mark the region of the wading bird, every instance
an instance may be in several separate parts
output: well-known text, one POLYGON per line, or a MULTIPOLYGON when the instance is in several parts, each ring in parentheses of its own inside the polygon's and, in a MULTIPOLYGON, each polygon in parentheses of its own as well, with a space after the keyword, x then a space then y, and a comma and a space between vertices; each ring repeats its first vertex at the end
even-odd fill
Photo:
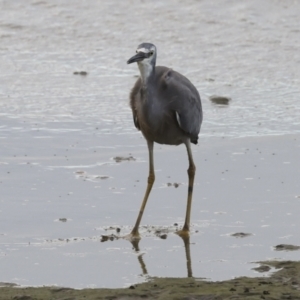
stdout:
POLYGON ((132 110, 134 123, 137 129, 141 131, 147 142, 149 153, 149 172, 148 183, 144 198, 135 224, 131 232, 130 237, 135 238, 139 238, 139 233, 138 229, 150 193, 155 179, 153 156, 153 149, 154 143, 173 145, 185 144, 187 151, 189 163, 188 174, 189 179, 186 215, 183 227, 177 234, 184 235, 189 234, 190 224, 190 218, 193 188, 194 179, 196 167, 193 160, 191 148, 191 143, 197 144, 199 134, 203 116, 200 96, 196 88, 186 77, 171 69, 163 66, 156 66, 157 49, 152 43, 142 43, 138 47, 134 56, 127 61, 128 65, 137 61, 140 73, 140 77, 136 82, 130 94, 130 105, 132 110))

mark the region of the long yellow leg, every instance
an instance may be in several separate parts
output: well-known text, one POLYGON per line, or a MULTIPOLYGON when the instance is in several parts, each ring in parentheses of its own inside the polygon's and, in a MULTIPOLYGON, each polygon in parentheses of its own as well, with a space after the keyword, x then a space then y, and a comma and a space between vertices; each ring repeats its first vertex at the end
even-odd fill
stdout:
POLYGON ((189 162, 189 166, 188 171, 187 169, 189 179, 188 190, 187 205, 185 222, 183 227, 181 231, 177 233, 181 235, 187 234, 189 233, 190 225, 190 219, 192 200, 193 188, 194 180, 196 169, 193 159, 191 148, 190 140, 187 140, 185 144, 186 145, 189 162))
POLYGON ((139 233, 138 230, 140 222, 142 218, 145 207, 155 179, 154 167, 153 158, 153 142, 151 141, 147 141, 149 153, 149 170, 148 183, 144 198, 134 227, 132 230, 131 235, 134 239, 134 237, 138 238, 139 237, 139 233))

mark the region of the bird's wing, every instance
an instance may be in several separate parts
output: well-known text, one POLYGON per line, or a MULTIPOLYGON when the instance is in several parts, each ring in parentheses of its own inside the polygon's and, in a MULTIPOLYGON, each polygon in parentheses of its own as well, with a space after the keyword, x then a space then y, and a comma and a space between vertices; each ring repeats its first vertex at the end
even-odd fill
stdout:
POLYGON ((132 110, 134 124, 137 129, 140 130, 139 119, 138 121, 137 110, 137 103, 140 91, 141 82, 141 78, 139 78, 136 82, 134 86, 131 91, 130 96, 130 106, 132 110))
POLYGON ((175 111, 177 121, 182 130, 189 134, 193 142, 194 139, 197 143, 198 136, 200 129, 203 117, 202 112, 202 108, 200 96, 197 90, 193 84, 184 76, 177 72, 170 69, 163 74, 161 84, 163 85, 164 89, 165 98, 168 98, 168 104, 170 109, 175 111))

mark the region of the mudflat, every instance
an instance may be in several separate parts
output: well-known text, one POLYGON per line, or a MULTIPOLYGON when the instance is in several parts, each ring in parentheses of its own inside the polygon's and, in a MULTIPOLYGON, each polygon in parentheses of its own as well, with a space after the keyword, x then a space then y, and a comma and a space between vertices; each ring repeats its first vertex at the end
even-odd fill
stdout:
POLYGON ((2 189, 6 196, 1 208, 7 212, 2 219, 3 227, 1 264, 4 270, 2 281, 26 285, 55 285, 71 287, 122 287, 145 281, 152 277, 183 277, 190 276, 218 281, 240 276, 256 276, 254 263, 263 259, 298 260, 299 248, 297 237, 299 218, 296 212, 300 200, 298 179, 299 135, 291 135, 229 139, 217 138, 203 139, 200 146, 193 149, 197 168, 193 206, 191 236, 188 242, 183 241, 174 233, 182 226, 185 210, 187 189, 186 158, 184 147, 160 146, 156 152, 157 178, 145 214, 145 218, 140 229, 142 238, 138 245, 133 245, 121 237, 128 234, 137 214, 146 183, 147 163, 147 149, 145 145, 131 152, 120 150, 101 151, 102 158, 106 156, 101 165, 96 163, 99 159, 95 146, 85 144, 88 150, 81 157, 82 147, 70 149, 66 144, 72 145, 79 135, 70 133, 66 138, 62 133, 63 141, 55 137, 50 141, 56 140, 56 157, 43 153, 46 143, 37 143, 34 148, 39 156, 30 155, 30 149, 35 140, 22 148, 28 156, 4 157, 7 174, 2 179, 2 189), (131 159, 114 160, 117 155, 131 159), (21 196, 16 188, 25 190, 21 196), (16 226, 16 222, 22 222, 23 226, 16 226))
POLYGON ((285 261, 271 261, 262 263, 262 266, 269 267, 273 267, 277 270, 269 277, 261 277, 251 278, 243 277, 225 281, 215 282, 208 282, 191 278, 151 278, 148 282, 136 285, 132 285, 125 289, 90 289, 76 290, 68 288, 57 287, 23 288, 9 287, 9 284, 2 284, 0 299, 24 299, 29 300, 38 299, 114 299, 118 300, 131 299, 175 299, 198 299, 205 300, 238 299, 296 299, 300 299, 299 285, 300 281, 300 269, 299 262, 285 261))
POLYGON ((244 298, 246 294, 251 299, 297 299, 299 248, 298 230, 300 223, 298 214, 300 202, 299 177, 300 120, 299 94, 300 78, 299 2, 252 1, 245 3, 238 1, 173 1, 151 2, 104 1, 0 1, 1 72, 0 109, 0 281, 6 283, 0 291, 0 297, 26 299, 98 297, 139 297, 175 299, 185 292, 190 299, 244 298), (145 190, 148 167, 147 145, 140 133, 136 131, 128 104, 128 96, 138 74, 137 66, 128 66, 126 62, 141 42, 152 42, 158 47, 158 64, 173 68, 188 77, 199 90, 203 102, 204 120, 198 145, 192 148, 197 167, 192 212, 192 227, 190 240, 183 240, 175 234, 183 223, 187 193, 187 156, 183 146, 173 147, 155 144, 155 165, 156 179, 141 225, 141 242, 133 245, 121 237, 129 233, 135 220, 145 190))

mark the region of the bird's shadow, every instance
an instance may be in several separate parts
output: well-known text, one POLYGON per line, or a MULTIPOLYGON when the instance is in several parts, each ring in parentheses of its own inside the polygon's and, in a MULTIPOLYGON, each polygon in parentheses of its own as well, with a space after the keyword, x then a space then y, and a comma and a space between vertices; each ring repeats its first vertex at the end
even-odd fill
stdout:
MULTIPOLYGON (((137 258, 141 268, 143 276, 149 276, 146 264, 143 258, 143 252, 141 252, 139 245, 141 239, 126 239, 126 238, 114 235, 111 235, 107 236, 102 236, 101 242, 111 241, 115 241, 120 239, 124 239, 129 241, 131 243, 132 247, 132 248, 137 255, 137 258)), ((188 235, 183 236, 175 234, 180 238, 181 238, 184 244, 185 251, 185 255, 187 271, 187 277, 193 277, 192 270, 192 265, 190 247, 190 236, 188 235)), ((164 235, 161 235, 157 234, 161 239, 165 239, 164 235)))

